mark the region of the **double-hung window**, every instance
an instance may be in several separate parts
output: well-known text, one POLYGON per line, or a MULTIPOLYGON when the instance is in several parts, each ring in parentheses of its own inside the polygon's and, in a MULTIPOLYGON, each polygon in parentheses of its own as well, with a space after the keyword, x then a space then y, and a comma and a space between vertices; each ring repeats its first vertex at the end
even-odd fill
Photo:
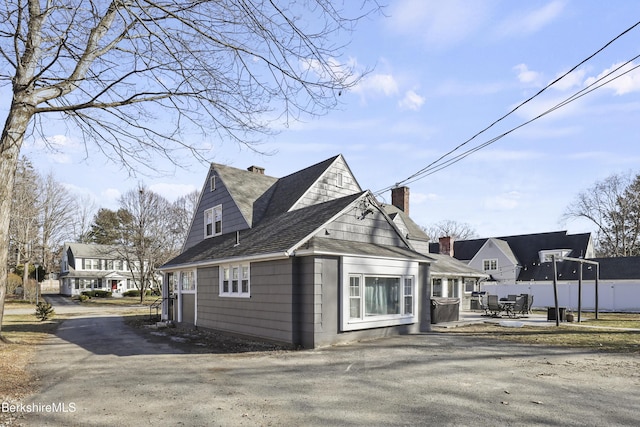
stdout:
POLYGON ((215 236, 222 234, 222 205, 219 205, 212 208, 208 209, 204 212, 204 220, 205 238, 215 236))
POLYGON ((224 265, 220 267, 220 288, 219 295, 229 297, 250 297, 250 269, 248 264, 241 264, 239 265, 224 265))
POLYGON ((483 262, 483 270, 486 271, 494 271, 498 269, 497 267, 498 261, 497 259, 484 259, 483 262))

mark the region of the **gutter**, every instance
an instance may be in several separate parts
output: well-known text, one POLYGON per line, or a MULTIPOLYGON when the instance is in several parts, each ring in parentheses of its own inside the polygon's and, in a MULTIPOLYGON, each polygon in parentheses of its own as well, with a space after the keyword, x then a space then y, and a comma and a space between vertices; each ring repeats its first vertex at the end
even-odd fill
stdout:
POLYGON ((193 268, 215 266, 232 263, 258 261, 268 261, 273 260, 286 259, 291 256, 290 251, 283 252, 280 252, 250 256, 225 258, 223 259, 209 260, 165 266, 160 267, 158 270, 162 272, 167 272, 193 268))

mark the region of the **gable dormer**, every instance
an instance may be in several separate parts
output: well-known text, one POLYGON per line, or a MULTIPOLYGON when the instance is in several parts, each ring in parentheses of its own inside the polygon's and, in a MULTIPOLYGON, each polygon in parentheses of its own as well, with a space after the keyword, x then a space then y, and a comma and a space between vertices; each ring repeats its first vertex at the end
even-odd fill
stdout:
POLYGON ((337 155, 315 180, 308 186, 306 190, 290 209, 293 210, 302 208, 361 192, 362 190, 342 155, 337 155))
POLYGON ((254 166, 244 170, 218 164, 212 164, 210 168, 202 188, 197 208, 183 250, 193 246, 202 240, 233 232, 250 228, 252 223, 253 205, 256 199, 275 183, 278 179, 264 175, 264 169, 254 166))

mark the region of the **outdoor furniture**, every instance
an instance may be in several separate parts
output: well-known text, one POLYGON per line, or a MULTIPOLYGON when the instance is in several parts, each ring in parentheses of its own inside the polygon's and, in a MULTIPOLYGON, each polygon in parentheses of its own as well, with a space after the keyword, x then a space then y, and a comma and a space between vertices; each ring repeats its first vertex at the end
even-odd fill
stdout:
POLYGON ((523 295, 516 297, 515 303, 513 305, 508 313, 509 317, 515 318, 519 317, 519 314, 523 314, 522 313, 525 307, 527 300, 527 298, 523 295))
POLYGON ((532 313, 531 312, 533 301, 533 295, 531 294, 521 294, 520 296, 524 298, 525 301, 520 312, 520 313, 524 315, 532 313))
POLYGON ((504 301, 500 301, 500 304, 502 309, 509 317, 513 317, 514 309, 514 307, 516 303, 516 301, 512 300, 502 300, 504 301))
POLYGON ((485 294, 481 294, 478 298, 479 309, 483 311, 484 311, 484 315, 488 316, 489 315, 488 302, 488 296, 485 294))
POLYGON ((498 296, 489 294, 487 297, 487 300, 488 312, 490 312, 493 317, 499 317, 500 313, 503 311, 503 307, 500 303, 498 296))

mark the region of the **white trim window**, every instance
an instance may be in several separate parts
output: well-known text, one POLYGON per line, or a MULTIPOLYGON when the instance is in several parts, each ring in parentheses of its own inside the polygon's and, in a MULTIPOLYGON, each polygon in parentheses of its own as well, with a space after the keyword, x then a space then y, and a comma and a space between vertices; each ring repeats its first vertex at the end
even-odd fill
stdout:
POLYGON ((413 302, 415 276, 395 276, 360 274, 349 274, 349 320, 359 319, 364 321, 376 317, 387 317, 412 315, 414 311, 413 302))
POLYGON ((195 270, 190 270, 186 271, 180 271, 180 288, 182 292, 194 292, 196 289, 196 274, 195 270))
POLYGON ((232 265, 226 265, 220 266, 219 283, 219 296, 230 297, 237 297, 250 298, 250 268, 249 264, 232 265))
POLYGON ((498 268, 498 260, 496 259, 484 259, 483 262, 483 270, 486 271, 496 271, 498 268))
POLYGON ((383 260, 344 256, 342 260, 342 269, 344 273, 342 280, 340 309, 341 313, 341 331, 347 331, 381 327, 412 324, 418 322, 418 293, 417 283, 419 275, 418 263, 406 260, 383 260))
POLYGON ((204 211, 204 226, 205 238, 216 236, 222 234, 222 205, 218 205, 214 207, 204 211))
POLYGON ((210 191, 215 191, 216 187, 216 177, 217 176, 213 175, 210 178, 210 191))

